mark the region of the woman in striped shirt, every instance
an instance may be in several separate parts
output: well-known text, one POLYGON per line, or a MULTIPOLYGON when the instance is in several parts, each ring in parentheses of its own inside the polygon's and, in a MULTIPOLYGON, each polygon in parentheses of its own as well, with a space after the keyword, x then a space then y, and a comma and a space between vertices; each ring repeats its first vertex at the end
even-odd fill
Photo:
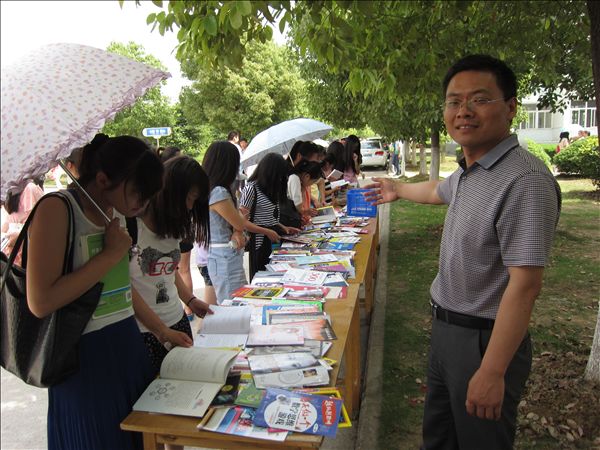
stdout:
POLYGON ((271 242, 279 242, 279 234, 291 234, 301 231, 292 227, 287 227, 281 224, 278 204, 287 197, 287 163, 281 155, 270 153, 263 158, 250 178, 242 193, 239 209, 246 220, 246 228, 251 234, 251 240, 249 252, 250 268, 250 278, 252 279, 255 273, 260 270, 264 270, 271 253, 271 242))

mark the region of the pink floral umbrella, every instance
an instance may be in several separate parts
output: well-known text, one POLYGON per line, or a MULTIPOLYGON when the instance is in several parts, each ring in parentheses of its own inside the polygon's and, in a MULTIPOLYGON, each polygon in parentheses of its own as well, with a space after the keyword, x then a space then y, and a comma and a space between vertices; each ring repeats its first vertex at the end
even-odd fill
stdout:
POLYGON ((1 70, 1 172, 0 197, 4 200, 9 189, 23 187, 27 180, 45 173, 56 164, 56 160, 68 156, 72 150, 89 142, 108 120, 113 118, 117 112, 132 104, 150 88, 170 76, 170 74, 122 56, 84 45, 63 43, 46 45, 28 54, 12 65, 1 70))

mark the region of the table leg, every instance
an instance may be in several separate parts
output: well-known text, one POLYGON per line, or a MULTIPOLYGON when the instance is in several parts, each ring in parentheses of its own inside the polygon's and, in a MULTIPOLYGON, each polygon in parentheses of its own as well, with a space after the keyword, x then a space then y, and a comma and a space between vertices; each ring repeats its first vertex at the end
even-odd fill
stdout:
POLYGON ((143 433, 143 446, 144 450, 159 450, 159 446, 156 438, 156 434, 152 433, 143 433))
POLYGON ((345 359, 345 366, 346 370, 345 381, 346 400, 345 404, 349 414, 352 418, 358 412, 360 400, 361 384, 360 354, 361 350, 360 331, 360 317, 358 304, 354 309, 349 328, 348 340, 346 344, 345 359))

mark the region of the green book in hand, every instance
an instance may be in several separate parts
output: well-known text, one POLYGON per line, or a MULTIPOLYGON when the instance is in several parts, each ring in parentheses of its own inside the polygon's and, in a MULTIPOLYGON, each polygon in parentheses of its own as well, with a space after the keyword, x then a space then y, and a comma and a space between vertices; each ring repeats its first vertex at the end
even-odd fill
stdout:
MULTIPOLYGON (((126 253, 121 260, 114 266, 109 271, 100 281, 103 283, 101 298, 93 315, 95 319, 117 313, 131 307, 132 301, 132 296, 129 272, 129 259, 126 253)), ((81 243, 84 261, 87 261, 102 251, 104 244, 104 233, 98 233, 81 236, 81 243)))

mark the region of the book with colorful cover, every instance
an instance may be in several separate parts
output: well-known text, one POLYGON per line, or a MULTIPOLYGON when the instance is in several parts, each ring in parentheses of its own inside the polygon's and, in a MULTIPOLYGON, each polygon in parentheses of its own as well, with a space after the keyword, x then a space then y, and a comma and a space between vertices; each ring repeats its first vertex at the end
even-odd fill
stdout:
POLYGON ((277 285, 273 286, 264 286, 258 287, 256 286, 246 285, 237 289, 230 294, 230 297, 247 298, 270 299, 276 297, 282 297, 286 295, 287 289, 277 285))
MULTIPOLYGON (((93 314, 93 318, 98 318, 107 316, 118 313, 132 306, 132 293, 129 272, 129 258, 126 253, 119 262, 108 271, 100 281, 104 284, 98 305, 93 314)), ((84 262, 87 261, 102 251, 104 246, 104 233, 96 233, 87 235, 81 236, 80 240, 84 262)))
MULTIPOLYGON (((342 396, 339 389, 331 387, 318 387, 314 388, 310 388, 294 389, 294 391, 311 394, 318 395, 322 395, 337 398, 343 400, 342 396)), ((338 424, 338 428, 346 428, 353 427, 348 413, 346 409, 344 404, 342 402, 342 411, 340 415, 340 419, 338 424)))
MULTIPOLYGON (((248 375, 249 379, 242 383, 240 385, 239 391, 237 397, 234 402, 235 405, 251 407, 252 408, 257 408, 260 404, 265 393, 265 389, 257 389, 252 376, 249 372, 248 375)), ((241 378, 244 378, 245 373, 241 378)))
POLYGON ((322 249, 329 250, 352 250, 356 244, 354 243, 335 242, 331 242, 327 241, 320 245, 321 250, 322 249))
POLYGON ((288 431, 271 431, 264 427, 260 427, 253 424, 255 413, 255 409, 242 406, 236 406, 227 408, 215 408, 210 410, 206 416, 197 426, 198 430, 203 430, 247 437, 277 441, 284 441, 288 435, 288 431))
POLYGON ((229 406, 233 405, 237 397, 239 389, 240 383, 241 373, 232 373, 231 371, 226 380, 225 384, 217 394, 210 406, 213 407, 222 407, 229 406))
POLYGON ((342 409, 342 400, 328 396, 318 395, 273 388, 269 388, 266 393, 254 417, 254 425, 262 427, 330 437, 335 437, 338 428, 339 420, 342 409))

